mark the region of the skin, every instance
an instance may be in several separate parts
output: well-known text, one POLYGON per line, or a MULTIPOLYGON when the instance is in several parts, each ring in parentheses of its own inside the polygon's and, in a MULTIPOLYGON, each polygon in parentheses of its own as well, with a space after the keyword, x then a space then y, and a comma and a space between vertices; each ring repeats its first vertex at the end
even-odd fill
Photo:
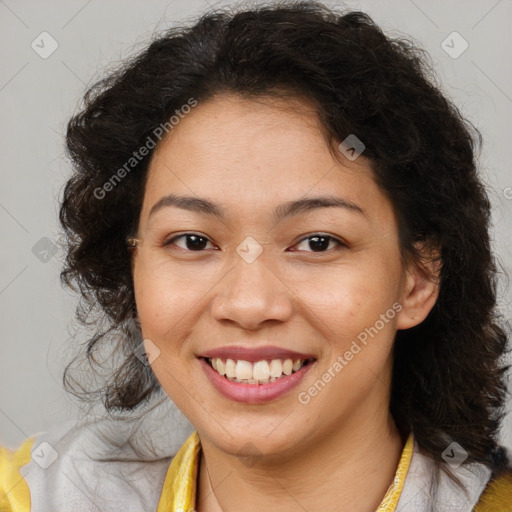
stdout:
POLYGON ((164 138, 154 153, 149 168, 137 236, 142 242, 133 255, 133 274, 137 307, 144 337, 161 351, 150 365, 164 390, 196 428, 202 445, 197 508, 200 512, 220 511, 305 510, 372 512, 378 507, 393 479, 404 443, 389 412, 391 352, 396 331, 417 325, 425 318, 437 299, 438 285, 427 279, 412 263, 405 267, 400 256, 396 216, 389 200, 373 180, 370 164, 362 155, 353 162, 331 153, 316 115, 305 102, 266 98, 256 101, 225 94, 199 104, 164 138), (220 395, 206 377, 197 356, 211 348, 236 344, 248 346, 275 345, 315 355, 317 361, 297 388, 269 404, 241 404, 220 395), (298 401, 298 393, 308 389, 349 349, 352 342, 398 302, 402 308, 307 405, 298 401), (364 214, 340 207, 319 208, 273 222, 272 209, 285 202, 327 194, 340 196, 362 207, 364 214), (225 208, 225 219, 170 206, 149 215, 152 206, 169 193, 205 198, 225 208), (250 265, 237 254, 236 247, 250 235, 264 248, 262 254, 250 265), (200 252, 188 249, 183 237, 164 247, 164 242, 185 232, 193 232, 210 240, 200 252), (307 237, 325 233, 348 244, 347 248, 332 241, 326 250, 316 252, 307 237))

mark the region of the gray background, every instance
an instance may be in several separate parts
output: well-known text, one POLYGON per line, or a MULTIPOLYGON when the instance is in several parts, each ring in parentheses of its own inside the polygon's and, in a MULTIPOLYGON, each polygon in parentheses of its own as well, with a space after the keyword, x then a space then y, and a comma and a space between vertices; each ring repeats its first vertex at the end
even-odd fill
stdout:
MULTIPOLYGON (((86 87, 126 56, 142 48, 145 41, 171 24, 192 18, 212 5, 222 7, 227 2, 173 1, 80 0, 56 1, 0 0, 0 170, 1 174, 0 207, 1 250, 0 255, 0 444, 14 448, 26 438, 77 416, 79 407, 61 388, 61 370, 73 353, 69 341, 75 328, 73 322, 76 297, 60 286, 58 276, 63 256, 60 250, 53 254, 52 249, 59 235, 57 220, 58 197, 71 169, 63 156, 63 135, 67 120, 76 109, 86 87), (48 32, 59 47, 45 59, 31 47, 33 41, 40 53, 51 49, 52 42, 41 32, 48 32)), ((512 69, 510 65, 512 42, 512 0, 430 1, 411 0, 373 1, 345 1, 345 7, 367 11, 388 34, 405 33, 415 38, 431 55, 444 90, 483 133, 485 145, 480 159, 493 204, 495 249, 508 274, 512 266, 512 175, 509 168, 512 157, 512 69), (447 39, 452 57, 440 45, 456 30, 470 46, 456 59, 453 54, 463 47, 455 35, 447 39)), ((510 286, 504 280, 499 294, 502 310, 507 319, 512 319, 510 286)), ((502 434, 502 441, 512 449, 512 417, 509 413, 502 434)), ((326 5, 342 5, 327 0, 326 5)))

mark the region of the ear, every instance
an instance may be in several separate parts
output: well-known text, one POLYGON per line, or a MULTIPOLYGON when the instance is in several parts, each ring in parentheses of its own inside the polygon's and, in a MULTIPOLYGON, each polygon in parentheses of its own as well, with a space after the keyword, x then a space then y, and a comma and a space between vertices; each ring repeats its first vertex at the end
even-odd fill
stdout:
POLYGON ((401 301, 402 308, 397 316, 397 329, 407 329, 415 326, 421 323, 428 315, 435 304, 439 294, 439 283, 441 267, 441 263, 439 255, 439 250, 433 250, 428 248, 423 244, 416 244, 416 248, 420 251, 422 257, 421 262, 417 261, 412 261, 407 265, 401 301))

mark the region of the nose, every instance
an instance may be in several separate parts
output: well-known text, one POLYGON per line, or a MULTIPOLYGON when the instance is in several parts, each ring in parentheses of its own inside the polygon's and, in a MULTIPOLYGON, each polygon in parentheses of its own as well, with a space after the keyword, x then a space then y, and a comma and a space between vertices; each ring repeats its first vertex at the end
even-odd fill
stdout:
POLYGON ((285 322, 291 317, 293 309, 292 293, 278 275, 260 258, 250 264, 240 258, 232 269, 218 285, 217 292, 213 298, 211 312, 214 319, 221 322, 230 322, 236 324, 244 330, 256 330, 272 321, 285 322))

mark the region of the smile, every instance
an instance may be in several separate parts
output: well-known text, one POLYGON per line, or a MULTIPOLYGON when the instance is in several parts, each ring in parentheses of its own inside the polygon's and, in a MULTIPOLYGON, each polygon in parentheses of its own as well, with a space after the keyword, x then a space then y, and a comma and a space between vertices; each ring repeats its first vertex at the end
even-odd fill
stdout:
POLYGON ((229 358, 225 359, 219 357, 215 358, 206 358, 206 362, 219 374, 228 380, 234 382, 255 385, 268 384, 298 371, 311 360, 307 359, 283 359, 261 360, 254 362, 247 361, 242 359, 236 360, 229 358))

